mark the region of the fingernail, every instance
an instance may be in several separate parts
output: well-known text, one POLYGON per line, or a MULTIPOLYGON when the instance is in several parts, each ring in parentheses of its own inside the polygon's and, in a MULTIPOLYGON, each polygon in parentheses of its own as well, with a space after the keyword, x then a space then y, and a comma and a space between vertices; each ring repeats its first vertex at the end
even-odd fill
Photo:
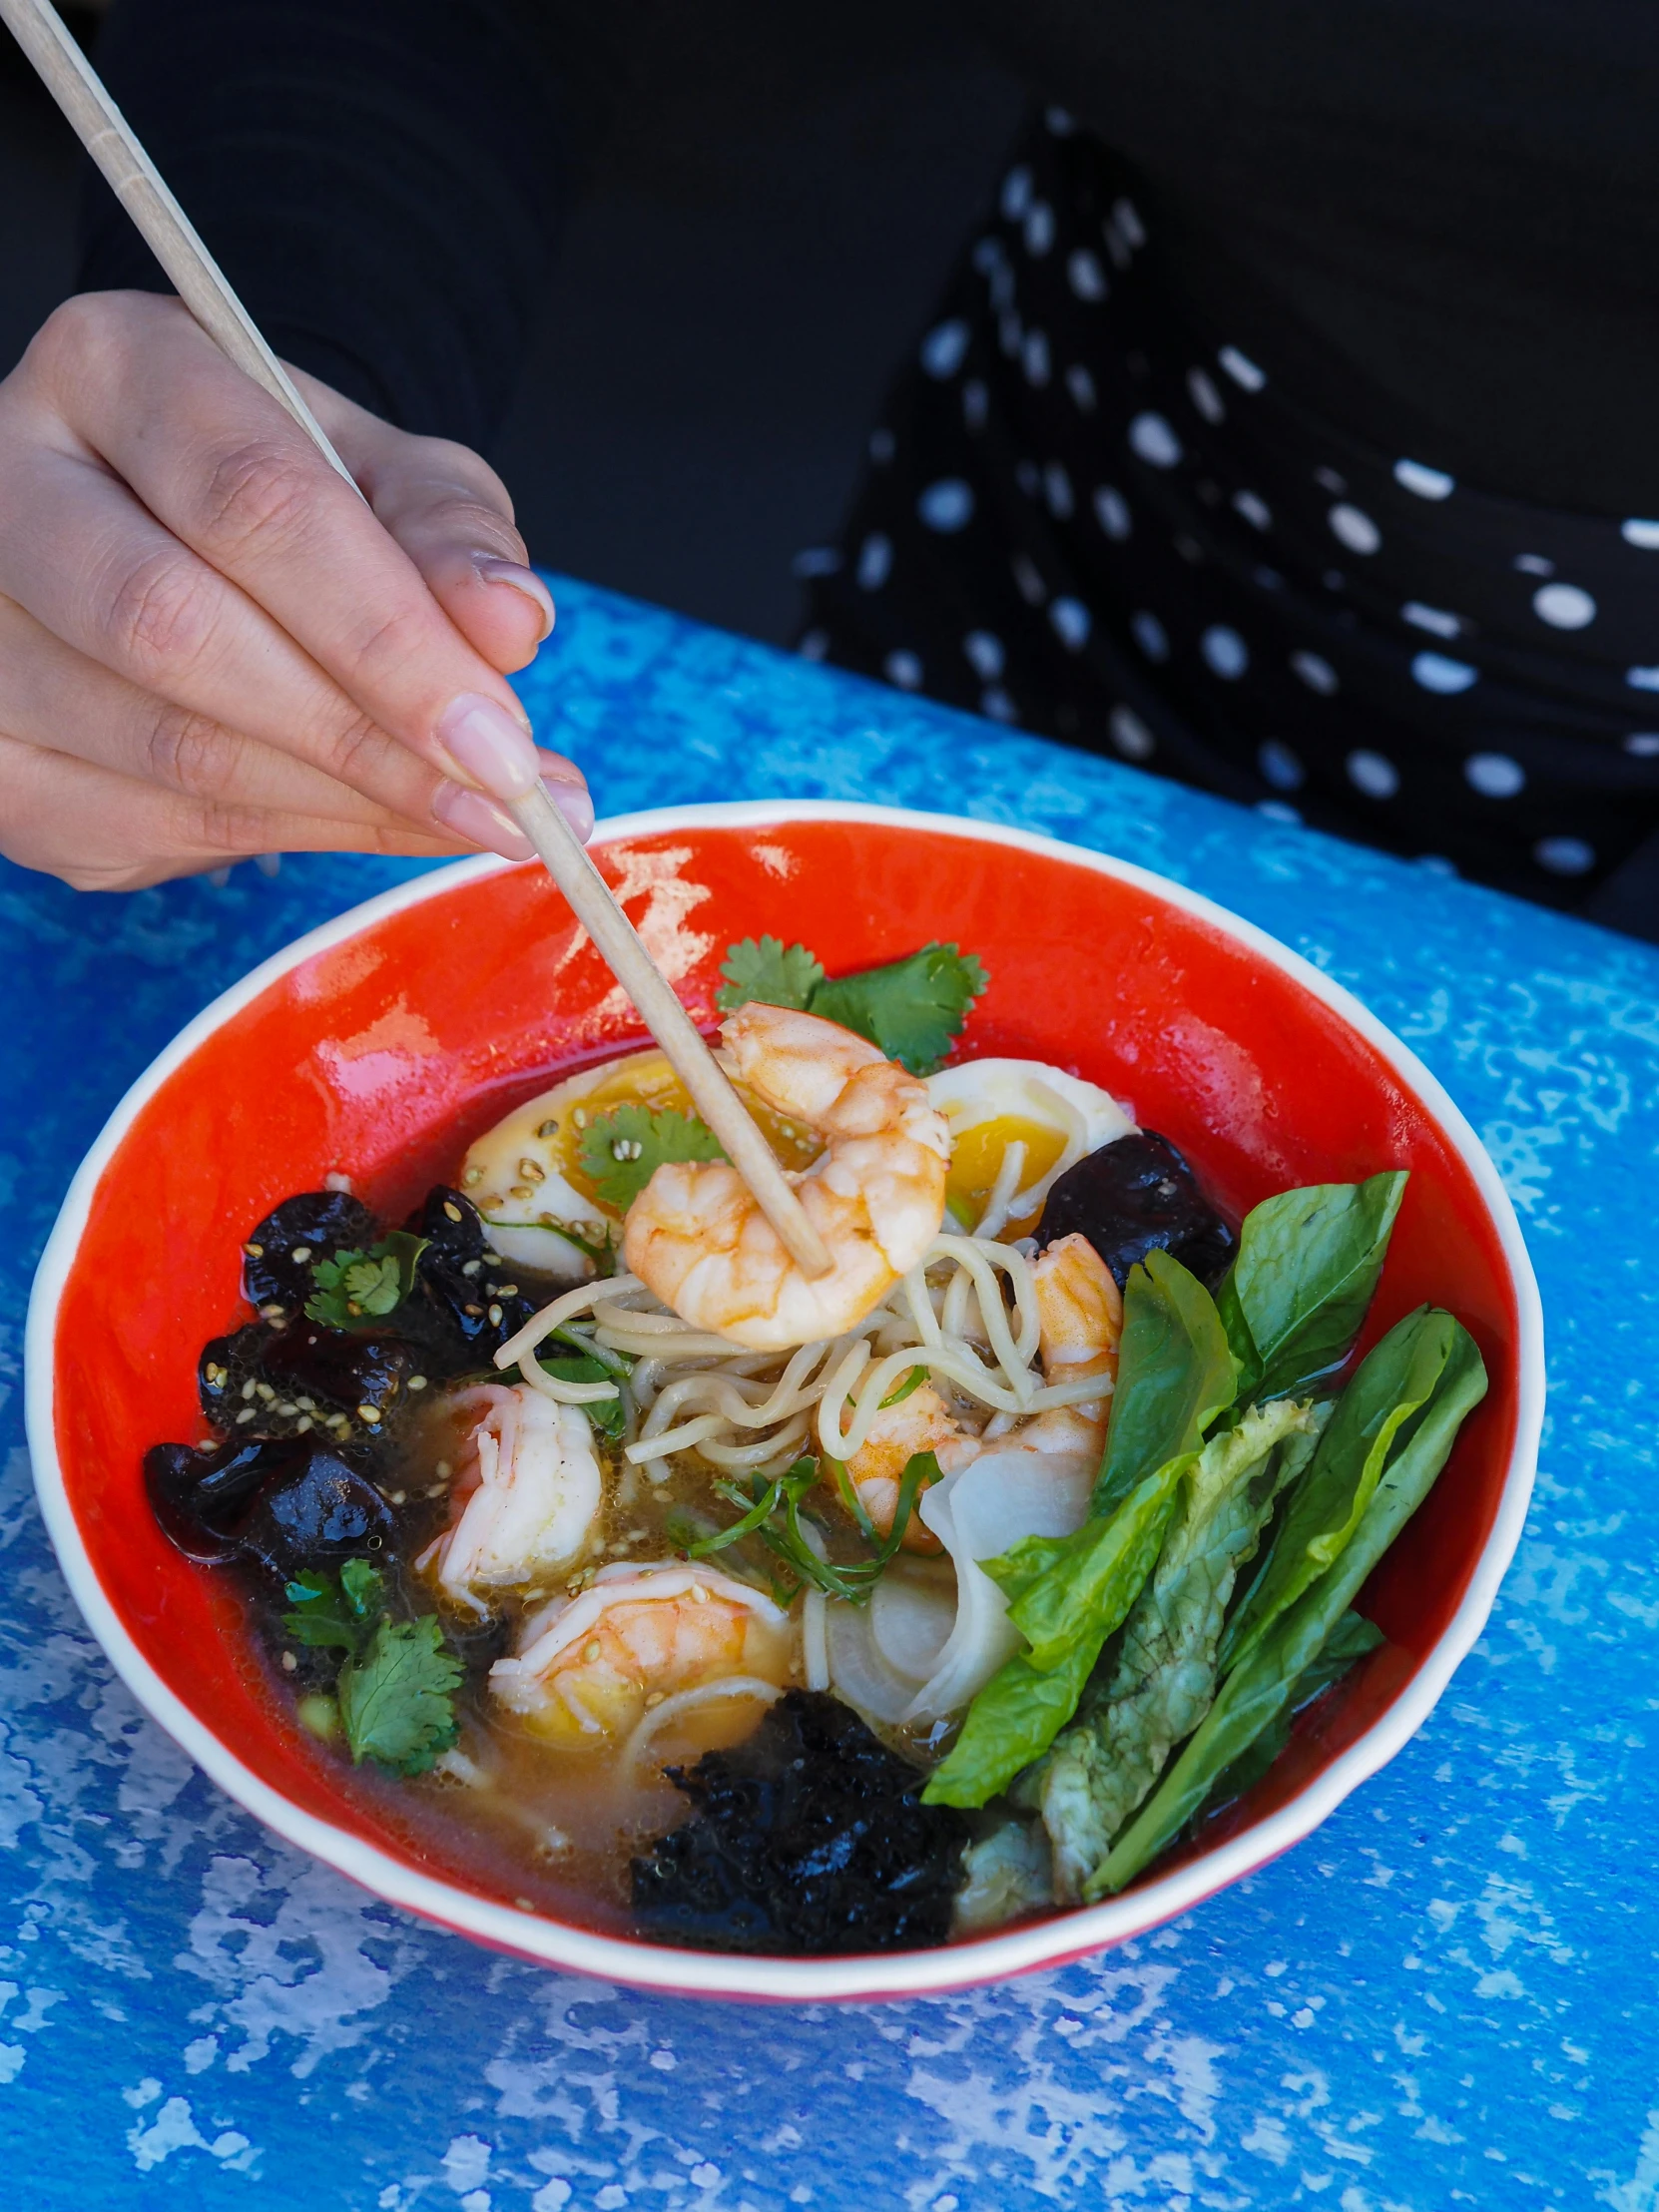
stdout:
POLYGON ((437 738, 464 781, 477 785, 494 798, 508 800, 524 796, 535 784, 539 771, 536 749, 529 735, 504 708, 481 694, 463 694, 451 702, 437 726, 437 738))
POLYGON ((534 846, 501 808, 476 793, 446 782, 440 785, 432 801, 432 816, 458 836, 512 860, 525 860, 534 856, 534 846))
POLYGON ((541 753, 542 766, 541 781, 549 796, 560 810, 580 840, 586 842, 594 828, 595 812, 590 792, 577 771, 561 757, 541 753))
POLYGON ((535 605, 542 623, 537 639, 538 644, 551 634, 555 623, 555 607, 551 596, 542 580, 529 568, 503 559, 479 557, 475 561, 476 572, 485 582, 508 586, 520 593, 535 605))

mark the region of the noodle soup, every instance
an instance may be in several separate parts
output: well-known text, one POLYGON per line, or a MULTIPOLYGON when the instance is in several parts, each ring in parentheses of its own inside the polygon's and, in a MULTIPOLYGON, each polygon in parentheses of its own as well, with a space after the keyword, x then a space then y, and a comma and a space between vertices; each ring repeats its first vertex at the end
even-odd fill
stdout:
POLYGON ((399 1227, 347 1191, 297 1194, 248 1231, 243 1254, 252 1318, 203 1349, 199 1385, 211 1438, 149 1453, 151 1499, 174 1542, 245 1589, 249 1627, 299 1727, 535 1908, 676 1941, 806 1953, 933 1942, 1111 1892, 1255 1779, 1293 1714, 1381 1640, 1350 1600, 1431 1480, 1484 1377, 1452 1317, 1421 1309, 1350 1373, 1404 1176, 1282 1194, 1236 1225, 1218 1212, 1190 1163, 1097 1087, 1031 1059, 941 1060, 964 1030, 983 971, 952 946, 830 982, 805 950, 734 946, 722 1056, 833 1255, 827 1278, 801 1276, 654 1051, 584 1069, 517 1107, 476 1141, 399 1227))

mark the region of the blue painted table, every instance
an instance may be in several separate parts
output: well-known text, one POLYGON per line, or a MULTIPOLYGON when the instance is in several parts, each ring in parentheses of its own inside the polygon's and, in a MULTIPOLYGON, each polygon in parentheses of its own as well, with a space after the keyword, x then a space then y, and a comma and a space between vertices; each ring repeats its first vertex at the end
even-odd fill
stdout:
MULTIPOLYGON (((1490 1626, 1423 1735, 1298 1852, 1150 1939, 1074 1968, 959 1997, 874 2008, 767 2012, 640 1996, 505 1961, 405 1919, 265 1836, 132 1707, 69 1605, 36 1516, 14 1386, 0 1437, 0 2173, 8 2206, 279 2206, 301 2212, 557 2212, 557 2208, 982 2212, 1055 2204, 1157 2212, 1321 2204, 1349 2212, 1438 2212, 1449 2205, 1659 2208, 1655 1917, 1659 1305, 1650 1267, 1659 1181, 1659 952, 566 584, 557 639, 522 684, 545 733, 583 761, 604 810, 781 792, 952 809, 1102 846, 1192 883, 1284 937, 1356 991, 1423 1055, 1484 1135, 1519 1209, 1549 1309, 1552 1406, 1532 1520, 1490 1626)), ((129 1079, 218 987, 296 933, 406 873, 397 863, 306 860, 105 900, 11 870, 0 873, 0 1379, 15 1385, 29 1272, 75 1163, 129 1079)))

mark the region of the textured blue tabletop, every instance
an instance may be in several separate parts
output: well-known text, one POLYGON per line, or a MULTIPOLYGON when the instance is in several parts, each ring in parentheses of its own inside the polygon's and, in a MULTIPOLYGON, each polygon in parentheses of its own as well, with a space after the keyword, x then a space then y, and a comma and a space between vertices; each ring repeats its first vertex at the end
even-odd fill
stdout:
POLYGON ((77 1159, 132 1076, 217 989, 291 936, 408 872, 395 863, 308 860, 97 900, 10 868, 0 875, 0 2188, 17 2207, 279 2206, 299 2212, 557 2212, 557 2208, 984 2212, 1053 2204, 1158 2212, 1319 2204, 1341 2212, 1439 2212, 1450 2205, 1659 2208, 1656 1846, 1659 1829, 1658 1301, 1651 1270, 1659 1169, 1659 953, 1045 745, 1007 735, 568 584, 557 637, 522 685, 546 737, 575 751, 610 813, 673 801, 790 794, 882 801, 1017 823, 1126 855, 1193 884, 1282 936, 1356 991, 1423 1055, 1482 1133, 1515 1199, 1545 1294, 1551 1404, 1532 1519, 1491 1624, 1422 1736, 1296 1853, 1148 1940, 1058 1972, 945 2000, 792 2013, 648 1997, 506 1961, 406 1919, 266 1836, 132 1706, 70 1606, 39 1524, 22 1439, 20 1336, 31 1267, 77 1159))

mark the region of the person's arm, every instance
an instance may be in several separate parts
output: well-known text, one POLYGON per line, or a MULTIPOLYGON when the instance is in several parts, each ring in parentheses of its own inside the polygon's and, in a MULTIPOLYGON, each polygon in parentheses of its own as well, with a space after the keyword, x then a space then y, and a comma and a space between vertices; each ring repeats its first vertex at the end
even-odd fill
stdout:
MULTIPOLYGON (((505 402, 546 266, 552 205, 543 149, 520 159, 505 142, 551 126, 494 34, 493 0, 334 0, 326 16, 225 0, 128 0, 110 35, 113 87, 256 315, 290 361, 352 387, 364 405, 307 376, 306 396, 370 503, 356 499, 276 404, 232 367, 175 301, 130 288, 84 291, 55 312, 0 390, 0 851, 85 887, 128 887, 268 849, 343 848, 435 853, 481 842, 521 857, 530 849, 497 804, 543 776, 584 830, 592 810, 571 764, 537 753, 503 672, 523 665, 552 621, 546 590, 528 569, 505 488, 476 453, 425 428, 482 436, 505 402), (420 36, 439 42, 419 101, 409 83, 430 65, 420 36), (470 21, 482 59, 449 42, 470 21)), ((112 206, 94 224, 86 276, 101 284, 158 282, 112 206)))

